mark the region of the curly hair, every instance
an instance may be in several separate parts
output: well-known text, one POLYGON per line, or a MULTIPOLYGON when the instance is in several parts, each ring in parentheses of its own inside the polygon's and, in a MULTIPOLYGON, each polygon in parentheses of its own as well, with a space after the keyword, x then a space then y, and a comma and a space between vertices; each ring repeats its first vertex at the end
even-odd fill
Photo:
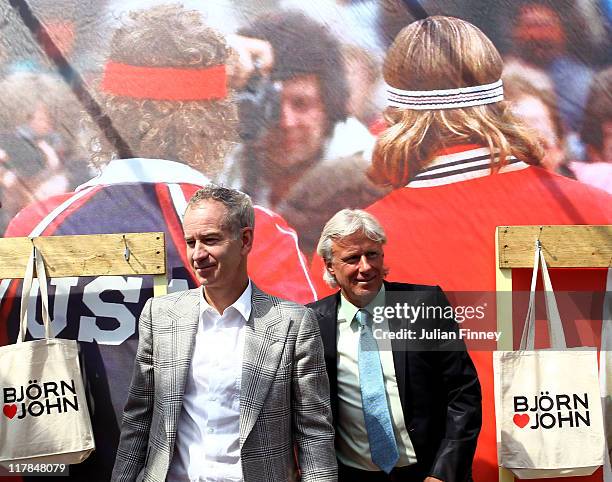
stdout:
MULTIPOLYGON (((513 114, 509 102, 500 102, 486 105, 442 110, 413 110, 390 107, 385 110, 384 116, 389 127, 380 135, 374 150, 372 165, 369 174, 373 181, 382 186, 403 187, 413 175, 428 164, 440 149, 460 143, 475 143, 490 147, 492 168, 497 169, 504 165, 505 159, 509 154, 531 164, 538 164, 543 153, 534 138, 513 114), (499 154, 499 163, 495 159, 495 153, 499 154)), ((502 59, 492 43, 478 28, 467 22, 453 17, 434 16, 413 23, 403 29, 388 50, 383 69, 385 81, 395 88, 410 90, 448 89, 493 83, 502 77, 502 59)))
MULTIPOLYGON (((113 95, 100 91, 96 94, 103 112, 99 119, 92 119, 88 124, 111 122, 121 138, 92 136, 90 143, 93 164, 98 166, 117 156, 117 145, 125 144, 134 156, 174 160, 185 163, 209 175, 213 175, 222 168, 224 157, 236 141, 237 109, 231 94, 226 99, 188 101, 181 101, 138 99, 113 95)), ((109 60, 131 65, 153 67, 203 68, 226 64, 229 56, 233 54, 221 34, 202 24, 200 14, 195 11, 188 11, 177 5, 165 5, 128 13, 121 26, 114 32, 111 42, 109 60)))

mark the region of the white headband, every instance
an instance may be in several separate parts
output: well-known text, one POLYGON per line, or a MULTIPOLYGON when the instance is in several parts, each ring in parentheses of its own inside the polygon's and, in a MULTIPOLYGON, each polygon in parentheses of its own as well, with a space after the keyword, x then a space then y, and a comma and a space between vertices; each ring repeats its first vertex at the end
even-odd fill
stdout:
POLYGON ((387 98, 389 106, 413 110, 430 110, 460 108, 493 103, 504 100, 502 79, 493 83, 452 89, 421 91, 409 91, 395 88, 391 86, 387 85, 387 98))

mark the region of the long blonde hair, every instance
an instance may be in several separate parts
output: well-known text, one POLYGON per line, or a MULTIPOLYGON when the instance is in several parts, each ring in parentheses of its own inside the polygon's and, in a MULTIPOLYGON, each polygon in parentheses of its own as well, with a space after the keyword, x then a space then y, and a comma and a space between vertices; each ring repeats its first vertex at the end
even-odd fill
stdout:
MULTIPOLYGON (((373 181, 382 186, 402 187, 421 169, 429 163, 440 149, 458 144, 476 143, 491 148, 492 169, 496 170, 503 165, 508 154, 531 164, 539 164, 542 154, 538 144, 511 111, 508 102, 501 102, 480 106, 440 110, 413 110, 390 107, 383 113, 389 127, 381 134, 375 147, 370 175, 373 181), (499 154, 499 160, 495 160, 495 153, 499 154)), ((425 90, 448 89, 493 83, 501 77, 503 64, 500 55, 490 40, 477 28, 468 22, 452 17, 434 16, 413 23, 403 29, 387 52, 383 70, 385 81, 392 87, 407 90, 425 90)))

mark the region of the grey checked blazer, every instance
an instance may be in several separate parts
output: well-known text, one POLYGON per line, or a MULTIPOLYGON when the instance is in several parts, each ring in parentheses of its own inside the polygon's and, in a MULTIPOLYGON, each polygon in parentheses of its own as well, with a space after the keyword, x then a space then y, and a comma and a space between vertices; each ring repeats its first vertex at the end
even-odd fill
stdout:
MULTIPOLYGON (((295 443, 303 481, 337 481, 337 472, 329 395, 329 387, 317 322, 312 311, 302 306, 267 295, 253 285, 252 310, 246 327, 240 398, 240 439, 242 470, 245 482, 290 481, 298 479, 294 451, 295 443)), ((165 481, 174 450, 178 423, 187 374, 192 358, 199 317, 199 288, 147 300, 139 321, 139 342, 132 382, 124 414, 120 442, 112 477, 112 481, 165 481)))

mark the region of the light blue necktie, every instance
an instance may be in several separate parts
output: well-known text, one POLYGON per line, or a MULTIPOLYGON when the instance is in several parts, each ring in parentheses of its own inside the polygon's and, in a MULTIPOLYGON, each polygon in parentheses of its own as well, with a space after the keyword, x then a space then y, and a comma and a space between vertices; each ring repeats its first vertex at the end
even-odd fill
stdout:
POLYGON ((399 454, 395 438, 388 406, 380 357, 376 341, 373 336, 370 320, 371 316, 366 310, 360 309, 354 317, 361 326, 358 359, 358 364, 363 411, 370 449, 372 461, 386 473, 390 473, 399 459, 399 454))

